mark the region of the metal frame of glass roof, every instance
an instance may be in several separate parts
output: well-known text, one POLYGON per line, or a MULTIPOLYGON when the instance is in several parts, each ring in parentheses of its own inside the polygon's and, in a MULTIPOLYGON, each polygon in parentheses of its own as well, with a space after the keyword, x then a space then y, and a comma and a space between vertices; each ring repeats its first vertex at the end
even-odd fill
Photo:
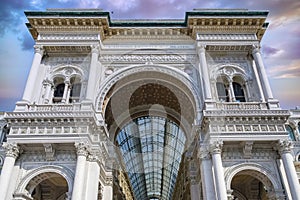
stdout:
POLYGON ((136 198, 140 200, 147 199, 170 199, 174 189, 182 154, 184 149, 186 138, 184 133, 176 123, 166 118, 154 116, 146 116, 137 118, 125 125, 117 135, 116 140, 121 152, 134 194, 136 198))

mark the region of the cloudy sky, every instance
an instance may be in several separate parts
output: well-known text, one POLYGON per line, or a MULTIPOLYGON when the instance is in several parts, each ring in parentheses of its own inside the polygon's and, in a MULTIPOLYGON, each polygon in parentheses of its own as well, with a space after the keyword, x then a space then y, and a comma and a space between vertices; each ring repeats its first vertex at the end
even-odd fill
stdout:
POLYGON ((47 8, 101 8, 107 11, 111 11, 111 19, 120 19, 135 18, 142 19, 169 18, 184 19, 185 11, 190 11, 195 8, 244 8, 252 10, 269 10, 268 20, 270 25, 264 36, 262 43, 262 51, 266 68, 274 95, 280 102, 282 108, 295 108, 295 106, 300 106, 300 16, 300 0, 225 0, 221 1, 217 0, 1 0, 0 17, 0 111, 13 111, 15 102, 21 99, 33 57, 33 46, 34 42, 31 37, 25 26, 26 18, 24 14, 24 10, 44 10, 47 8))

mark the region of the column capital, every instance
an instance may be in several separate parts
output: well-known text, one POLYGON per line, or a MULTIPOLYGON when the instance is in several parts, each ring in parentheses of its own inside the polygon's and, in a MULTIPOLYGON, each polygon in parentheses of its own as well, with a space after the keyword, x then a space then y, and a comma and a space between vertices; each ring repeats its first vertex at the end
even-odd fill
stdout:
POLYGON ((89 154, 87 158, 87 161, 92 162, 97 162, 99 165, 101 163, 100 158, 98 155, 94 154, 89 154))
POLYGON ((34 52, 37 53, 41 54, 42 56, 44 53, 44 49, 42 45, 34 45, 34 52))
POLYGON ((276 145, 276 149, 277 149, 280 155, 284 153, 290 153, 293 146, 291 141, 286 139, 287 140, 279 140, 278 144, 276 145))
POLYGON ((52 81, 47 78, 45 79, 44 79, 42 83, 45 85, 51 85, 52 86, 53 85, 53 81, 52 81))
POLYGON ((94 53, 99 54, 99 45, 97 44, 98 45, 93 44, 95 45, 91 45, 91 53, 94 53))
POLYGON ((202 146, 201 146, 199 150, 197 155, 200 160, 206 160, 211 159, 210 151, 209 150, 209 146, 205 145, 204 145, 202 146))
POLYGON ((16 159, 19 156, 20 150, 19 146, 15 143, 11 143, 5 142, 4 144, 3 142, 3 147, 6 151, 6 157, 12 157, 16 159))
POLYGON ((210 152, 213 154, 220 154, 222 152, 223 142, 222 140, 215 140, 217 141, 212 141, 214 142, 210 143, 210 152))
POLYGON ((252 54, 260 53, 260 46, 258 45, 252 45, 252 54))
POLYGON ((198 53, 205 53, 206 47, 206 45, 204 44, 198 43, 197 46, 198 53))
POLYGON ((79 156, 83 156, 87 157, 88 155, 88 145, 86 143, 82 142, 75 142, 75 147, 77 151, 77 155, 79 156))

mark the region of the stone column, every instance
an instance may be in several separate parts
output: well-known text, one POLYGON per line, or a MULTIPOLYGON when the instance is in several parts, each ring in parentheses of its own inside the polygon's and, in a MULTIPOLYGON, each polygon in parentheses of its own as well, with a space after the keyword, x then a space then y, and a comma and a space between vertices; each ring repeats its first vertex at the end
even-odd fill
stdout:
POLYGON ((213 178, 212 167, 212 163, 210 154, 208 149, 206 148, 208 147, 201 147, 199 152, 198 155, 198 156, 200 159, 201 165, 200 163, 201 177, 202 184, 203 196, 204 200, 207 200, 216 199, 215 192, 214 182, 213 178))
POLYGON ((284 168, 287 178, 288 183, 290 190, 292 198, 293 199, 300 199, 300 184, 299 184, 297 175, 293 161, 293 157, 291 153, 292 144, 291 141, 287 140, 280 140, 278 146, 278 150, 281 156, 281 158, 283 162, 284 168))
POLYGON ((253 46, 252 54, 260 77, 261 82, 265 91, 265 95, 267 100, 272 99, 273 99, 273 96, 266 73, 265 69, 261 55, 260 50, 258 46, 253 46))
POLYGON ((105 200, 113 200, 113 185, 112 187, 113 181, 112 172, 107 172, 106 175, 106 182, 103 188, 103 195, 102 199, 105 200))
POLYGON ((86 98, 88 100, 93 100, 94 96, 95 88, 97 80, 97 67, 99 51, 99 46, 97 45, 93 45, 92 48, 91 53, 92 53, 91 57, 91 61, 89 75, 87 87, 86 98))
POLYGON ((19 147, 14 143, 4 143, 3 146, 4 147, 6 151, 6 155, 3 166, 0 179, 0 193, 2 198, 4 199, 8 199, 10 198, 5 198, 7 194, 9 186, 10 180, 11 182, 11 177, 15 161, 19 154, 19 147))
POLYGON ((68 93, 70 82, 69 81, 65 81, 65 84, 63 96, 61 101, 62 103, 66 103, 68 97, 68 93))
POLYGON ((44 82, 46 89, 45 87, 44 102, 46 104, 48 104, 50 100, 51 96, 52 84, 49 80, 45 80, 44 82))
POLYGON ((77 159, 76 170, 75 175, 73 188, 72 195, 72 200, 82 200, 83 198, 84 184, 86 168, 86 160, 88 153, 87 145, 85 143, 81 142, 77 143, 75 143, 75 145, 77 152, 77 159))
MULTIPOLYGON (((256 81, 257 81, 259 92, 261 99, 262 102, 265 102, 265 99, 261 83, 258 73, 256 66, 253 65, 253 69, 256 81)), ((250 93, 249 94, 250 96, 250 93)))
POLYGON ((86 199, 89 200, 96 200, 98 197, 99 178, 100 172, 100 163, 99 158, 95 155, 89 155, 87 161, 88 159, 89 165, 88 171, 87 186, 86 199))
POLYGON ((230 80, 229 84, 229 88, 230 100, 231 102, 235 102, 236 101, 233 85, 232 80, 230 80))
POLYGON ((23 99, 25 101, 30 102, 32 98, 33 92, 35 92, 34 89, 36 83, 36 79, 39 75, 39 69, 40 65, 43 55, 44 51, 42 46, 38 45, 36 45, 34 46, 35 52, 31 68, 29 74, 24 91, 22 100, 23 99))
POLYGON ((198 52, 200 65, 199 70, 201 70, 200 77, 202 73, 202 76, 204 76, 199 78, 201 79, 203 78, 202 84, 204 85, 205 98, 206 100, 210 100, 212 99, 211 90, 210 81, 209 76, 207 63, 205 53, 205 45, 198 44, 198 52))
POLYGON ((215 182, 217 198, 215 199, 222 200, 227 200, 227 195, 225 181, 224 173, 222 163, 221 154, 223 143, 222 141, 214 141, 210 146, 210 150, 212 155, 213 169, 214 170, 215 182))

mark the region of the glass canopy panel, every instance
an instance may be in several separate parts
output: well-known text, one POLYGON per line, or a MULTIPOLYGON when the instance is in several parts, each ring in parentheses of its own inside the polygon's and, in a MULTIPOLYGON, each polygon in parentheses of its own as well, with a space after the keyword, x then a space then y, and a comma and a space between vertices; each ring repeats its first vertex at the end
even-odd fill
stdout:
POLYGON ((186 138, 183 132, 177 124, 167 118, 150 116, 137 118, 123 127, 116 137, 116 141, 120 149, 132 187, 136 199, 158 199, 162 200, 171 198, 175 186, 176 178, 178 173, 181 156, 183 152, 186 138))

